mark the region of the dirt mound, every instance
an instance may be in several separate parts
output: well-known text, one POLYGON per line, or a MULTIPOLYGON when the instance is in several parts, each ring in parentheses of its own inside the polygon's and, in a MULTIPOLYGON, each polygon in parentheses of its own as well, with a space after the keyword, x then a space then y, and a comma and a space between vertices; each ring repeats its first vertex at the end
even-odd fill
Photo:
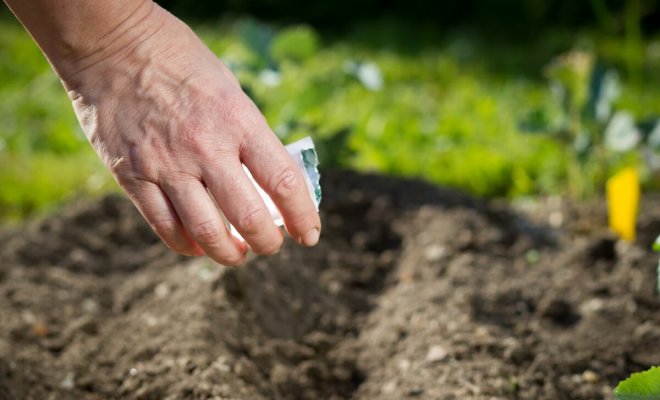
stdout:
MULTIPOLYGON (((3 234, 0 255, 0 399, 308 399, 499 398, 574 399, 610 398, 613 385, 632 371, 660 363, 660 302, 655 293, 655 257, 645 248, 616 242, 600 230, 576 229, 577 215, 596 212, 592 218, 603 218, 603 206, 563 211, 570 217, 563 230, 552 229, 510 211, 422 183, 344 172, 325 172, 323 181, 325 196, 322 207, 323 237, 317 248, 303 249, 288 243, 276 257, 251 259, 245 268, 227 269, 203 259, 185 259, 171 254, 159 242, 126 199, 114 196, 96 203, 75 205, 52 217, 3 234)), ((642 221, 651 229, 660 219, 657 201, 648 201, 642 221)))

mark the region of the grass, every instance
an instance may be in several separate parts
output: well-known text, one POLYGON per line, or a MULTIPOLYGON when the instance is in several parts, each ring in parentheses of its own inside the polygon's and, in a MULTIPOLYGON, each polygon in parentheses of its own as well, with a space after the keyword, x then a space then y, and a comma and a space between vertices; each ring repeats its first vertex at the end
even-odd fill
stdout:
MULTIPOLYGON (((575 46, 589 47, 606 61, 625 72, 625 57, 616 48, 621 39, 584 34, 577 38, 551 32, 523 44, 483 37, 469 31, 440 35, 432 29, 413 30, 392 23, 361 25, 358 31, 323 38, 309 28, 273 29, 248 20, 196 27, 203 40, 235 71, 249 95, 255 100, 280 138, 286 142, 310 134, 319 145, 322 164, 378 171, 396 175, 417 176, 484 196, 516 196, 566 192, 568 171, 575 167, 575 158, 551 138, 522 133, 521 120, 539 108, 550 118, 556 118, 561 111, 540 71, 552 57, 575 46)), ((117 188, 87 145, 64 92, 39 50, 16 22, 5 17, 0 24, 0 217, 21 217, 48 208, 73 196, 85 196, 117 188)), ((623 85, 619 104, 641 118, 660 114, 660 78, 648 72, 645 77, 623 85)), ((660 40, 644 42, 650 71, 660 68, 660 40)))

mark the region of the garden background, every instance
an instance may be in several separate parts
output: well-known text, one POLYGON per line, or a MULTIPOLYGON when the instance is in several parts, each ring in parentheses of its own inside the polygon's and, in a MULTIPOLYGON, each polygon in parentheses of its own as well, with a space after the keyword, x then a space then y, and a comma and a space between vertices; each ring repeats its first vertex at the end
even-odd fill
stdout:
MULTIPOLYGON (((419 177, 478 195, 513 198, 558 193, 584 199, 602 192, 605 179, 625 164, 639 167, 646 190, 659 187, 657 171, 660 166, 660 3, 650 0, 610 1, 603 0, 575 1, 472 0, 433 4, 420 0, 392 0, 296 2, 292 0, 198 1, 168 0, 160 3, 188 22, 216 54, 236 73, 244 88, 262 110, 276 134, 286 143, 310 134, 318 144, 322 165, 419 177)), ((97 195, 117 188, 86 142, 60 84, 40 52, 4 5, 0 15, 0 219, 13 220, 47 210, 73 197, 97 195)))

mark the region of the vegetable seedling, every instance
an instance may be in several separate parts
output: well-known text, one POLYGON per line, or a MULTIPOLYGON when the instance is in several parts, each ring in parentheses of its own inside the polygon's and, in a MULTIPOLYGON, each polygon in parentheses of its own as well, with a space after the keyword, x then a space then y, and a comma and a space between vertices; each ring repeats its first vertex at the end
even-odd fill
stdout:
POLYGON ((619 383, 619 384, 615 389, 614 393, 617 400, 660 400, 660 367, 655 366, 646 371, 632 374, 629 378, 619 383))
MULTIPOLYGON (((619 383, 614 392, 615 396, 617 400, 660 400, 660 367, 655 366, 646 371, 632 374, 629 378, 619 383)), ((653 251, 660 252, 660 236, 658 236, 652 246, 653 251)), ((657 289, 660 294, 660 260, 657 269, 658 278, 657 289)))

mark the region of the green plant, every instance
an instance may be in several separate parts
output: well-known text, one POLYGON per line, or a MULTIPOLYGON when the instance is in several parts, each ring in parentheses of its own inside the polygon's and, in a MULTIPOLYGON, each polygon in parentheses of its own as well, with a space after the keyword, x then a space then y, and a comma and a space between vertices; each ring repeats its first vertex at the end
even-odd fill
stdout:
POLYGON ((549 79, 551 91, 556 99, 559 106, 560 113, 553 119, 545 109, 536 109, 521 123, 521 128, 528 132, 543 133, 564 145, 569 162, 568 176, 571 192, 579 198, 588 197, 600 190, 611 173, 625 165, 642 165, 646 167, 647 175, 660 171, 660 119, 649 118, 645 120, 636 119, 631 112, 617 108, 616 103, 622 90, 618 75, 615 70, 606 68, 596 62, 596 58, 591 52, 582 50, 573 50, 555 58, 545 69, 545 75, 549 79))
MULTIPOLYGON (((614 392, 617 400, 660 400, 660 367, 655 366, 646 371, 632 374, 630 377, 619 383, 614 392)), ((658 236, 652 246, 652 249, 657 252, 660 252, 660 236, 658 236)), ((660 261, 657 268, 658 280, 658 291, 660 294, 660 261)))
POLYGON ((660 400, 660 367, 653 367, 646 371, 632 374, 629 378, 619 383, 614 392, 617 400, 660 400))

